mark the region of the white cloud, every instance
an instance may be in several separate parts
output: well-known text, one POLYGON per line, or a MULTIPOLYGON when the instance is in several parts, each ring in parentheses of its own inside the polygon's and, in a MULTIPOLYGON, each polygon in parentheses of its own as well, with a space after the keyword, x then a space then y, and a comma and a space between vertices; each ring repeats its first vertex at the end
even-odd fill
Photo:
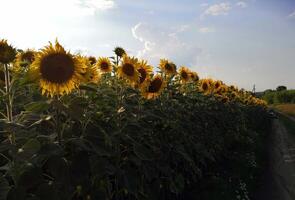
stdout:
POLYGON ((199 5, 202 7, 206 7, 210 4, 206 3, 203 3, 199 5))
POLYGON ((290 13, 288 17, 291 18, 295 18, 295 9, 291 14, 290 13))
POLYGON ((215 4, 211 6, 207 9, 205 11, 203 15, 210 15, 214 16, 223 15, 227 15, 228 13, 232 8, 230 3, 226 2, 226 3, 215 4))
POLYGON ((206 27, 201 27, 199 30, 200 33, 210 33, 215 32, 215 29, 214 28, 206 27))
POLYGON ((113 0, 79 0, 81 6, 82 4, 82 7, 85 7, 92 10, 92 13, 96 11, 97 10, 106 10, 114 8, 115 4, 113 0))
POLYGON ((248 6, 246 2, 240 1, 241 2, 237 2, 236 5, 242 8, 246 8, 248 6))
POLYGON ((86 27, 89 29, 82 28, 87 24, 82 22, 93 16, 98 11, 104 11, 115 7, 114 1, 106 0, 52 0, 48 1, 34 0, 8 0, 10 1, 0 0, 1 8, 0 16, 1 22, 1 29, 0 27, 1 36, 8 39, 15 45, 21 48, 33 47, 38 48, 44 45, 49 40, 53 41, 56 37, 61 38, 66 38, 66 40, 70 40, 72 38, 91 33, 96 28, 92 27, 86 27))
POLYGON ((136 56, 150 61, 154 64, 157 64, 161 58, 165 58, 169 59, 188 65, 196 63, 199 55, 200 55, 202 50, 199 48, 192 42, 186 42, 180 38, 179 34, 187 30, 189 27, 188 25, 184 25, 177 28, 172 32, 162 27, 158 27, 145 23, 137 23, 131 30, 132 34, 135 39, 143 43, 143 48, 138 50, 136 56))

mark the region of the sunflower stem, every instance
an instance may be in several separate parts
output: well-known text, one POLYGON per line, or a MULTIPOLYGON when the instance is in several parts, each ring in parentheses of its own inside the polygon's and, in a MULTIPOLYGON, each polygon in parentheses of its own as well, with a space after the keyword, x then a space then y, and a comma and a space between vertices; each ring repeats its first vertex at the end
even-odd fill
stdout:
MULTIPOLYGON (((13 121, 12 108, 12 102, 11 85, 10 74, 8 64, 4 64, 4 69, 5 81, 6 105, 6 114, 8 122, 11 123, 13 121)), ((8 137, 9 140, 11 144, 14 144, 15 140, 14 134, 12 132, 8 131, 9 132, 8 137)))

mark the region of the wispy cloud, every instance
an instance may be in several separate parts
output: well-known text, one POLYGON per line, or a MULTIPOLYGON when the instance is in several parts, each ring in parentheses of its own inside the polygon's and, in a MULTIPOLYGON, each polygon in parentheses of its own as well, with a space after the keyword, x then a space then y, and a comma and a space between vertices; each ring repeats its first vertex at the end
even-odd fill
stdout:
POLYGON ((135 39, 143 43, 143 48, 137 51, 137 56, 141 58, 147 59, 153 63, 157 63, 160 58, 166 58, 176 60, 184 64, 189 64, 196 63, 196 60, 200 54, 202 50, 195 45, 182 40, 179 36, 179 34, 188 30, 188 25, 184 25, 177 28, 172 32, 162 27, 158 27, 147 23, 139 23, 132 27, 131 30, 132 34, 135 39))
POLYGON ((79 0, 80 5, 83 7, 85 7, 92 10, 92 14, 95 10, 106 10, 114 8, 115 4, 116 3, 112 0, 79 0))
POLYGON ((248 6, 246 2, 240 1, 236 3, 236 5, 242 8, 246 8, 248 6))
POLYGON ((208 9, 207 8, 203 14, 204 15, 210 15, 214 16, 223 15, 227 15, 228 13, 232 8, 231 4, 227 2, 225 3, 215 4, 210 6, 208 9))
POLYGON ((201 27, 199 30, 200 33, 211 33, 215 32, 215 29, 210 27, 201 27))
POLYGON ((295 18, 295 10, 290 14, 287 16, 290 18, 295 18))

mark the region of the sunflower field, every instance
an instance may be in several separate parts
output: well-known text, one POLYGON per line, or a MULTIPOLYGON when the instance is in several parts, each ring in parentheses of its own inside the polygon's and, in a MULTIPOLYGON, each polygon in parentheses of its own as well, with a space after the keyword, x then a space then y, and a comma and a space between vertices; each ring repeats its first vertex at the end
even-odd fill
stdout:
POLYGON ((249 92, 227 85, 220 80, 200 79, 197 73, 184 66, 177 67, 174 63, 166 59, 160 59, 158 69, 154 69, 147 61, 129 56, 121 46, 115 48, 113 57, 89 57, 69 52, 57 41, 37 51, 32 49, 17 50, 5 40, 0 40, 0 195, 0 199, 17 200, 155 200, 226 199, 251 199, 259 182, 259 175, 263 170, 263 145, 270 122, 265 102, 255 97, 249 92))

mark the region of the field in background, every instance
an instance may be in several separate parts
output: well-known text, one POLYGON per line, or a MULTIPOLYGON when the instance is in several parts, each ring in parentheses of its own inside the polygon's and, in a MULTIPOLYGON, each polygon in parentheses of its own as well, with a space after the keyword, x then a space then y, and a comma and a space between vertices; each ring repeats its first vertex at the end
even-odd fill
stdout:
POLYGON ((291 116, 295 117, 295 104, 277 104, 279 105, 274 105, 273 107, 283 113, 291 116))

